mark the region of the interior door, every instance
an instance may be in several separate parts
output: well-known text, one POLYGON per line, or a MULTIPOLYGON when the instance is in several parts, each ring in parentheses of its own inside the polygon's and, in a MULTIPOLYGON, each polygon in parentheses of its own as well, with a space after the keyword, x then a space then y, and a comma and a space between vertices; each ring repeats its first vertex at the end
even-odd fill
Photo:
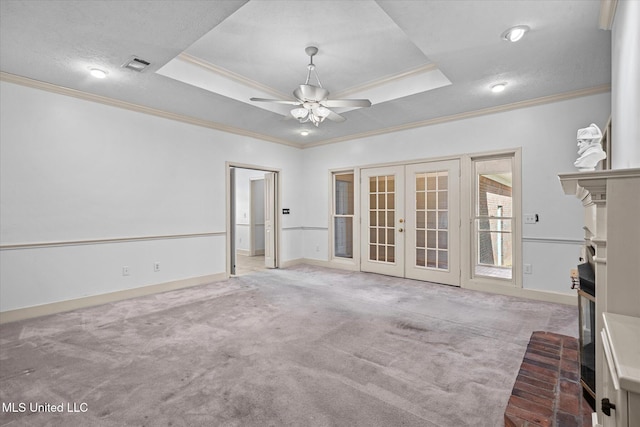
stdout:
POLYGON ((378 168, 362 169, 361 174, 361 206, 363 206, 361 224, 361 271, 404 277, 404 166, 378 168))
POLYGON ((423 163, 406 166, 406 184, 407 198, 406 223, 406 244, 405 277, 421 280, 460 286, 460 212, 459 179, 459 160, 451 160, 423 163))
POLYGON ((268 268, 276 268, 276 222, 277 218, 276 205, 276 173, 270 172, 265 174, 264 179, 264 201, 265 205, 264 214, 265 240, 265 266, 268 268))
POLYGON ((407 165, 362 169, 361 200, 362 213, 361 224, 361 270, 370 272, 460 286, 460 241, 459 160, 450 160, 407 165))

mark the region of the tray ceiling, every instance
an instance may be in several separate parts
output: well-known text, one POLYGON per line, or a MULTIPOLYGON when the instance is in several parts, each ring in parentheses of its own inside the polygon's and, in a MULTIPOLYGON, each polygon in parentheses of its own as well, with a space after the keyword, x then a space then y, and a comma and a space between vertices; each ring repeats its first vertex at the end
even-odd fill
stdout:
POLYGON ((67 1, 41 2, 2 0, 0 7, 0 65, 4 79, 27 78, 188 118, 224 130, 298 146, 313 145, 406 128, 551 97, 606 91, 610 80, 611 32, 598 29, 599 1, 486 1, 364 1, 126 1, 67 1), (314 60, 323 86, 331 92, 331 98, 370 98, 374 104, 369 108, 339 111, 347 119, 344 123, 324 122, 317 128, 285 117, 289 108, 248 101, 249 96, 291 99, 293 89, 305 81, 308 58, 303 49, 312 44, 320 49, 314 60), (501 39, 502 32, 514 25, 528 25, 531 29, 522 41, 512 44, 501 39), (141 73, 120 67, 134 54, 152 64, 141 73), (89 67, 99 67, 108 72, 107 79, 95 80, 86 73, 89 67), (507 91, 494 95, 488 88, 496 82, 507 82, 507 91), (311 131, 306 137, 299 134, 302 129, 311 131))

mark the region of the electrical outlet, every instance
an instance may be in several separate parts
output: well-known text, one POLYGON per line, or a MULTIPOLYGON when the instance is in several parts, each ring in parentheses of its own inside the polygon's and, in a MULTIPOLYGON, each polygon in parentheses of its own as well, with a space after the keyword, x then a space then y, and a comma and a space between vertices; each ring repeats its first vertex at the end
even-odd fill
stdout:
POLYGON ((122 275, 125 276, 129 276, 130 274, 130 270, 128 266, 123 266, 122 269, 122 275))
POLYGON ((524 220, 525 224, 534 224, 538 222, 538 215, 536 214, 525 214, 524 216, 524 220))
POLYGON ((316 252, 319 252, 320 250, 320 246, 318 246, 320 245, 316 246, 316 252))
POLYGON ((532 274, 532 264, 524 264, 523 267, 524 274, 532 274))
POLYGON ((160 263, 158 262, 154 262, 153 265, 154 272, 159 272, 160 270, 160 263))

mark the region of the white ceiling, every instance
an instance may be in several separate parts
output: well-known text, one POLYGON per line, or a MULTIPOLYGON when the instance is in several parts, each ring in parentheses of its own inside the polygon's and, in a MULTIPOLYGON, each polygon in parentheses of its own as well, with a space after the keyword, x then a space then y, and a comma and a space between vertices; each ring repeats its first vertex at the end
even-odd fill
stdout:
POLYGON ((7 73, 107 97, 201 121, 213 127, 295 145, 312 145, 419 125, 560 94, 603 90, 610 82, 610 32, 598 29, 599 0, 511 0, 339 1, 319 0, 183 1, 4 1, 0 2, 0 70, 7 73), (323 122, 318 128, 283 118, 289 108, 248 101, 252 97, 292 99, 291 93, 306 77, 308 58, 303 49, 312 44, 320 49, 314 60, 322 85, 331 92, 330 98, 370 98, 374 106, 343 112, 345 123, 323 122), (531 29, 521 42, 511 44, 501 39, 501 34, 513 25, 528 25, 531 29), (133 54, 152 63, 142 74, 120 67, 133 54), (99 81, 87 75, 90 67, 102 68, 109 73, 107 78, 99 81), (494 95, 488 88, 496 82, 507 82, 507 91, 494 95), (302 128, 310 131, 309 136, 300 136, 302 128))

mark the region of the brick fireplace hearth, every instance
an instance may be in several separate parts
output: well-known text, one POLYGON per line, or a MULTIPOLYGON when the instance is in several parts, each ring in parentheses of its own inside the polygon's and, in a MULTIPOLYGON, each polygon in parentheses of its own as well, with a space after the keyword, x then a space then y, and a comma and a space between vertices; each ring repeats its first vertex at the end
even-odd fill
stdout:
POLYGON ((530 427, 536 426, 553 427, 591 427, 591 408, 582 396, 582 389, 579 381, 578 340, 572 337, 546 332, 534 332, 531 337, 505 412, 505 427, 530 427))

